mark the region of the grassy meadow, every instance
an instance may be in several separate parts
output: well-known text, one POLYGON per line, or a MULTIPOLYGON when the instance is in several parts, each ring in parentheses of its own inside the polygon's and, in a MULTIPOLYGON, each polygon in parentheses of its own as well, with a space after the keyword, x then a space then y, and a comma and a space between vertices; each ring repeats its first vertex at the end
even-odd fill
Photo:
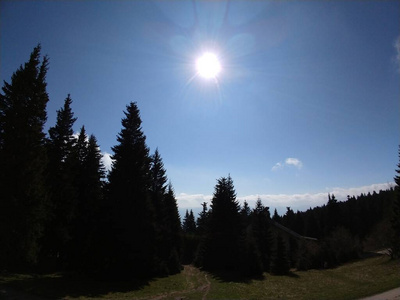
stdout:
POLYGON ((334 269, 324 270, 312 270, 304 272, 295 271, 289 276, 272 276, 266 273, 264 278, 245 281, 228 279, 204 272, 192 266, 186 266, 180 274, 162 278, 158 278, 146 283, 134 282, 96 282, 91 280, 60 274, 37 275, 17 274, 0 275, 0 290, 5 297, 14 292, 28 300, 33 299, 137 299, 214 299, 356 299, 386 291, 400 286, 400 261, 392 261, 386 256, 377 256, 353 262, 334 269))

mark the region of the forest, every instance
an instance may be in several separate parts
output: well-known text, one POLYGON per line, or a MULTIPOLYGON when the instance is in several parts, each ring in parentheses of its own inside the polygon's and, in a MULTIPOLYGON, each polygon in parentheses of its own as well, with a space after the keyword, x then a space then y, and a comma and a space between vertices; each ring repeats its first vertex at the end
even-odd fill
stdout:
POLYGON ((113 163, 111 170, 107 173, 101 161, 102 156, 95 135, 87 133, 83 125, 80 130, 76 136, 73 129, 75 121, 71 96, 67 94, 63 106, 58 110, 56 123, 44 132, 47 116, 46 106, 49 100, 46 79, 49 61, 47 56, 42 57, 40 44, 31 53, 29 60, 18 68, 11 77, 10 83, 4 82, 0 96, 0 271, 36 272, 40 273, 60 271, 76 272, 97 278, 115 279, 136 278, 143 279, 180 273, 183 265, 192 264, 204 270, 225 276, 260 277, 268 273, 274 275, 288 275, 293 268, 300 270, 331 268, 361 257, 369 251, 388 248, 392 259, 400 258, 400 163, 394 167, 395 186, 387 190, 359 195, 349 195, 345 201, 340 201, 333 195, 327 195, 327 205, 294 212, 289 206, 284 216, 272 211, 259 200, 252 209, 246 201, 241 205, 237 199, 233 180, 230 175, 217 179, 211 203, 203 203, 203 208, 198 217, 188 210, 181 220, 173 187, 168 179, 161 155, 157 149, 151 154, 141 124, 140 112, 137 103, 131 102, 126 107, 112 155, 113 163))

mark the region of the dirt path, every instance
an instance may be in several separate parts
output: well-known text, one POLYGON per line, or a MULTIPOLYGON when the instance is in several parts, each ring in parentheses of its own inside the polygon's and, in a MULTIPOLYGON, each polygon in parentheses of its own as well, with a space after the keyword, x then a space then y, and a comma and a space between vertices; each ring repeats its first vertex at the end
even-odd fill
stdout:
POLYGON ((204 288, 204 294, 202 298, 203 300, 208 299, 206 298, 209 291, 210 291, 211 285, 210 281, 208 280, 208 276, 209 275, 205 274, 206 285, 201 288, 204 288))
POLYGON ((172 292, 155 296, 150 299, 155 300, 160 300, 168 298, 179 299, 190 299, 191 294, 192 295, 200 296, 204 300, 206 299, 211 287, 211 284, 206 273, 202 272, 198 269, 190 265, 185 265, 183 272, 182 272, 186 279, 186 286, 185 290, 181 291, 172 292))

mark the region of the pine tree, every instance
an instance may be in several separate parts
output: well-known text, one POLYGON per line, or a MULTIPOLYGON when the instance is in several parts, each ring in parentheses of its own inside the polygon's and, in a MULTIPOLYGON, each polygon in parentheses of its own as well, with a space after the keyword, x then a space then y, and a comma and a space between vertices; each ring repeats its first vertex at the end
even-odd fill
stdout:
POLYGON ((112 214, 110 227, 112 228, 110 244, 112 248, 108 259, 110 271, 121 276, 137 277, 152 276, 156 270, 155 259, 156 252, 155 245, 156 236, 155 229, 155 218, 149 192, 151 183, 149 150, 146 144, 146 138, 142 131, 140 114, 136 103, 129 103, 122 122, 123 127, 117 138, 118 144, 112 148, 113 152, 113 165, 109 175, 108 194, 110 205, 112 209, 112 214))
POLYGON ((276 208, 275 207, 274 212, 272 219, 274 221, 280 223, 282 218, 279 215, 276 208))
POLYGON ((48 184, 51 195, 52 217, 47 227, 44 243, 44 249, 46 257, 57 257, 60 264, 67 264, 66 258, 67 244, 72 238, 72 229, 75 216, 75 210, 77 202, 76 173, 79 162, 73 152, 76 141, 73 130, 73 125, 76 120, 71 108, 72 100, 69 93, 61 109, 57 111, 57 118, 55 126, 49 129, 49 137, 47 145, 49 161, 48 168, 48 184))
POLYGON ((1 193, 0 202, 0 268, 14 269, 23 268, 34 265, 37 261, 40 249, 39 241, 43 233, 44 223, 48 215, 48 198, 45 186, 45 169, 47 162, 45 147, 45 135, 43 128, 47 118, 46 106, 49 99, 46 89, 46 75, 48 67, 48 59, 45 55, 41 63, 41 46, 37 45, 31 54, 29 61, 19 67, 11 78, 11 83, 4 82, 0 99, 0 189, 1 193))
POLYGON ((77 191, 76 217, 73 224, 72 233, 72 239, 70 243, 70 264, 74 269, 87 270, 93 270, 96 266, 98 257, 94 254, 103 246, 100 242, 102 232, 99 232, 99 225, 103 222, 101 214, 101 210, 103 203, 103 181, 105 177, 105 170, 101 160, 102 156, 100 152, 96 137, 92 134, 88 139, 84 128, 82 125, 77 142, 73 150, 76 159, 79 163, 76 169, 76 179, 75 183, 77 191))
POLYGON ((158 149, 156 149, 154 155, 151 156, 151 170, 150 168, 151 180, 150 191, 153 205, 159 222, 161 222, 163 210, 163 199, 165 194, 166 188, 167 179, 166 175, 166 171, 160 155, 158 149))
POLYGON ((192 210, 190 210, 190 213, 187 209, 186 212, 185 216, 183 220, 182 228, 184 233, 189 234, 194 234, 196 231, 196 224, 194 215, 192 210))
POLYGON ((171 183, 168 184, 167 190, 164 196, 164 215, 162 221, 162 223, 166 229, 165 231, 166 249, 168 251, 164 252, 168 255, 165 258, 167 263, 168 269, 169 274, 174 274, 180 272, 181 267, 180 262, 180 258, 182 254, 182 242, 181 225, 176 198, 171 183))
POLYGON ((327 213, 325 220, 325 235, 327 235, 340 224, 341 218, 340 214, 340 210, 337 199, 336 198, 333 193, 332 196, 328 193, 328 202, 326 208, 327 209, 326 213, 327 213))
POLYGON ((251 213, 251 210, 246 200, 245 199, 243 206, 240 211, 240 213, 242 217, 242 221, 244 226, 247 226, 249 222, 249 218, 251 213))
MULTIPOLYGON (((187 209, 184 217, 182 225, 182 239, 183 243, 182 254, 181 258, 183 264, 190 264, 194 262, 198 247, 199 241, 199 237, 203 232, 204 227, 197 227, 194 215, 192 210, 189 212, 187 209), (201 230, 202 231, 198 231, 198 229, 201 230)), ((199 221, 199 218, 196 220, 199 221)))
POLYGON ((199 214, 199 216, 196 221, 197 232, 200 236, 204 234, 207 230, 207 226, 209 217, 209 212, 207 206, 207 202, 203 202, 202 205, 202 210, 199 214))
POLYGON ((202 243, 200 252, 204 256, 197 259, 198 263, 205 268, 211 270, 234 270, 239 271, 240 267, 240 249, 242 249, 243 226, 241 222, 240 207, 237 200, 232 178, 229 176, 218 179, 216 184, 211 206, 212 208, 208 225, 207 232, 202 243))
POLYGON ((269 208, 263 205, 260 198, 257 199, 256 206, 252 213, 252 229, 254 238, 259 252, 263 267, 263 271, 269 271, 270 264, 272 243, 273 243, 272 236, 270 229, 270 217, 269 208))
POLYGON ((392 243, 391 250, 391 257, 394 258, 400 258, 400 145, 399 147, 399 162, 397 166, 396 172, 397 174, 394 178, 396 185, 395 189, 396 193, 396 197, 393 206, 393 214, 391 222, 392 223, 393 235, 391 245, 392 243))

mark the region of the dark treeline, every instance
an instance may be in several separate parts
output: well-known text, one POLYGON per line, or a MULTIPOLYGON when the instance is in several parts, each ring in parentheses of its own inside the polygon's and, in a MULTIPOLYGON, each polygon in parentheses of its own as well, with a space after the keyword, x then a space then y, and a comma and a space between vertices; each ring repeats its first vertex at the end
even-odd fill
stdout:
POLYGON ((49 99, 46 89, 47 56, 41 59, 39 44, 32 52, 29 60, 12 75, 10 83, 5 82, 0 97, 0 187, 1 194, 0 227, 0 270, 18 270, 52 271, 59 270, 76 271, 111 277, 147 277, 155 275, 166 275, 179 272, 181 268, 181 225, 173 188, 168 182, 160 153, 156 150, 154 154, 150 154, 142 131, 139 110, 134 102, 127 106, 114 150, 112 169, 107 176, 101 161, 101 154, 95 136, 87 134, 83 125, 78 135, 74 135, 73 126, 76 121, 72 108, 72 100, 69 94, 57 114, 56 124, 45 133, 44 128, 47 117, 46 106, 49 99))
POLYGON ((254 208, 250 208, 246 202, 240 207, 236 199, 232 179, 228 177, 219 179, 209 209, 207 203, 203 203, 203 209, 196 220, 192 211, 186 211, 182 226, 184 234, 184 263, 193 263, 208 270, 224 270, 253 276, 268 272, 275 274, 286 274, 291 267, 300 270, 333 267, 353 259, 360 258, 365 252, 380 249, 389 249, 399 237, 392 223, 398 223, 398 219, 393 213, 393 208, 399 193, 393 188, 371 194, 348 197, 346 201, 340 202, 332 195, 328 195, 327 205, 311 208, 304 212, 295 212, 289 207, 282 217, 275 211, 271 218, 268 208, 258 199, 254 208))
POLYGON ((193 264, 221 275, 260 276, 265 272, 279 275, 288 273, 291 267, 302 269, 330 267, 360 256, 364 248, 376 249, 392 246, 392 257, 399 257, 400 203, 398 190, 400 178, 395 176, 396 188, 372 194, 348 197, 346 202, 338 202, 334 195, 329 195, 327 205, 296 213, 288 207, 285 215, 279 216, 275 210, 273 217, 259 198, 253 209, 246 202, 241 206, 237 200, 232 178, 228 176, 218 179, 210 205, 203 203, 203 209, 196 218, 191 210, 186 212, 182 226, 172 185, 168 181, 161 156, 157 149, 151 155, 141 125, 140 112, 135 102, 127 105, 116 144, 113 148, 113 165, 108 175, 101 162, 102 156, 95 136, 87 134, 84 125, 76 136, 72 128, 77 120, 74 116, 71 96, 67 96, 62 107, 58 110, 56 123, 45 133, 44 128, 47 118, 46 106, 49 99, 46 89, 47 57, 41 58, 40 45, 33 50, 29 60, 12 75, 10 83, 5 82, 0 97, 0 270, 15 271, 70 271, 111 278, 142 278, 179 273, 183 264, 193 264))

